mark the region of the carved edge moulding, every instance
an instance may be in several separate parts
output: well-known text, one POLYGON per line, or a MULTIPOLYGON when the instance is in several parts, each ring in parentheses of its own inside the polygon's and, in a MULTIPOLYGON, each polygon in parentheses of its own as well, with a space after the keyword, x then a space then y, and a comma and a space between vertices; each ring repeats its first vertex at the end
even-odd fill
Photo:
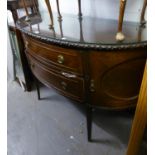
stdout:
POLYGON ((23 32, 23 33, 28 35, 41 41, 44 41, 48 43, 53 43, 59 45, 70 47, 80 48, 87 49, 103 50, 107 50, 124 49, 131 49, 136 48, 145 47, 147 46, 147 42, 135 43, 129 44, 125 43, 127 44, 122 44, 118 45, 120 44, 115 45, 111 44, 112 45, 106 44, 108 45, 104 44, 104 45, 102 44, 80 43, 68 41, 52 38, 47 38, 42 36, 36 35, 38 34, 31 33, 21 28, 17 25, 19 30, 23 32))

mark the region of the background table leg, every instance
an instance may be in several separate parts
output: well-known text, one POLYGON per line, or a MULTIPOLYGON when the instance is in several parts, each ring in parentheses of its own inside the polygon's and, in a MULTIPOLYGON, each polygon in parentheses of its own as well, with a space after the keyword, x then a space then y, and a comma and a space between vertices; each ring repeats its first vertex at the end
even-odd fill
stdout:
POLYGON ((125 8, 126 4, 126 0, 120 0, 120 5, 119 16, 118 27, 118 31, 116 35, 116 40, 119 41, 123 41, 125 38, 124 33, 123 35, 122 29, 123 21, 125 8))

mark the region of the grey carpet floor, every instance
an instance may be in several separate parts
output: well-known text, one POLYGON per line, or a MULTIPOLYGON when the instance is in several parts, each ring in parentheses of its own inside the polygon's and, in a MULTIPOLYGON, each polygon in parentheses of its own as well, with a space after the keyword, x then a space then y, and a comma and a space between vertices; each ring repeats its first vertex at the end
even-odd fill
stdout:
MULTIPOLYGON (((60 95, 53 90, 48 88, 41 85, 41 96, 42 100, 38 101, 36 91, 35 89, 30 92, 24 92, 21 88, 16 82, 12 82, 8 81, 8 148, 8 155, 125 155, 133 117, 133 112, 125 111, 126 112, 98 111, 94 111, 93 124, 93 128, 92 132, 93 142, 91 143, 87 141, 86 119, 85 114, 85 110, 84 106, 73 102, 66 98, 60 95)), ((142 146, 140 155, 146 155, 146 144, 143 144, 142 146)))

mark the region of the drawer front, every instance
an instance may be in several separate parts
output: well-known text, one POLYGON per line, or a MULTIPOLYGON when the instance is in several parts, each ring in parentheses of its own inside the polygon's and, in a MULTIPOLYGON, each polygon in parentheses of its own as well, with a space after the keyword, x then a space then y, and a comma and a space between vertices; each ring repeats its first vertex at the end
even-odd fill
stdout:
POLYGON ((65 72, 59 73, 57 73, 48 68, 44 65, 39 62, 34 58, 31 55, 27 54, 31 68, 32 71, 35 76, 44 84, 49 87, 53 87, 63 94, 64 95, 69 97, 75 100, 80 101, 82 102, 84 99, 84 82, 82 78, 77 77, 73 75, 65 72))
POLYGON ((72 72, 73 72, 77 73, 81 75, 83 74, 82 63, 80 52, 77 52, 76 50, 64 48, 58 47, 59 46, 49 45, 29 38, 27 39, 26 40, 26 46, 29 52, 30 51, 35 57, 35 58, 39 59, 42 63, 50 65, 54 65, 57 66, 62 67, 72 72))

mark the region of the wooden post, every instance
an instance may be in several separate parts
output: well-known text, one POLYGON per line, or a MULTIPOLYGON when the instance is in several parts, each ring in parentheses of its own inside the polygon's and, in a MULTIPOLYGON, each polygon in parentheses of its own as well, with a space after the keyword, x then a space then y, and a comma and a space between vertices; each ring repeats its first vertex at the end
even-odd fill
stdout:
POLYGON ((147 4, 147 0, 144 0, 143 6, 141 14, 140 21, 141 25, 143 26, 146 22, 144 18, 147 4))
POLYGON ((56 0, 57 6, 58 16, 59 14, 58 19, 60 22, 62 19, 62 17, 60 11, 59 4, 59 0, 56 0))
POLYGON ((126 155, 137 155, 139 148, 140 145, 142 140, 144 131, 146 126, 147 116, 147 67, 145 66, 143 77, 140 90, 138 101, 134 118, 132 125, 132 127, 129 141, 126 155))
POLYGON ((120 4, 119 15, 119 19, 118 23, 119 21, 118 26, 118 31, 116 35, 116 40, 119 41, 123 41, 125 38, 124 34, 122 33, 122 29, 124 14, 126 4, 126 0, 120 0, 120 4))
POLYGON ((51 6, 49 0, 45 0, 48 10, 50 17, 51 20, 51 24, 49 26, 50 29, 53 29, 54 28, 53 15, 51 6))
POLYGON ((15 9, 11 10, 14 21, 16 24, 16 22, 18 19, 18 14, 16 9, 14 10, 15 9))

